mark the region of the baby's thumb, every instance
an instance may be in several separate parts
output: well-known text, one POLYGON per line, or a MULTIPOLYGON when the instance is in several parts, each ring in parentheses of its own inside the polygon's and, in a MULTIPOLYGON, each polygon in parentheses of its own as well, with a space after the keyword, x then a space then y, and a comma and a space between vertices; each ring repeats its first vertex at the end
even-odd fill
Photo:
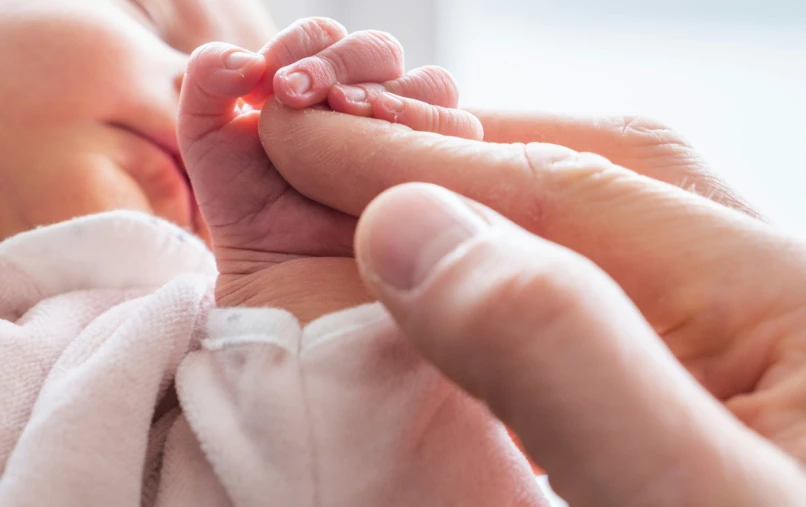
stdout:
POLYGON ((453 381, 488 404, 493 412, 518 433, 531 456, 546 469, 556 490, 573 505, 637 506, 794 505, 806 495, 803 477, 796 464, 741 425, 691 378, 672 356, 629 299, 605 273, 582 256, 526 232, 489 209, 434 185, 410 184, 388 190, 369 205, 359 223, 355 246, 363 278, 421 352, 453 381))

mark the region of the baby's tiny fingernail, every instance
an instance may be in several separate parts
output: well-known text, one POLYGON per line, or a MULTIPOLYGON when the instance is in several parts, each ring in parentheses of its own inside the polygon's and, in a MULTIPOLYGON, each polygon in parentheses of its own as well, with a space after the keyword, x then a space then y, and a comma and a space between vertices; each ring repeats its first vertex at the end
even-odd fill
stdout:
POLYGON ((345 96, 349 101, 354 102, 367 102, 368 94, 364 88, 354 86, 340 85, 339 87, 343 92, 345 96))
POLYGON ((228 55, 225 60, 225 65, 227 69, 239 71, 244 69, 258 62, 263 58, 259 54, 242 51, 236 51, 228 55))
POLYGON ((312 80, 308 73, 301 71, 297 71, 286 76, 285 80, 288 85, 289 91, 297 95, 302 95, 308 92, 312 86, 312 80))
POLYGON ((391 113, 398 113, 402 112, 404 108, 404 103, 396 96, 386 92, 380 95, 378 100, 381 107, 387 111, 391 113))

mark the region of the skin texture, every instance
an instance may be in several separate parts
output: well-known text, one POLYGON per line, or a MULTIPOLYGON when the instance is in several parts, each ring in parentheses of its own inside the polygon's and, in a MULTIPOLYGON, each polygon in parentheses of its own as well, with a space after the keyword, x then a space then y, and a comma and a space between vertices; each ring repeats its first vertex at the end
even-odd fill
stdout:
MULTIPOLYGON (((257 137, 257 113, 246 114, 222 133, 213 133, 228 122, 222 117, 232 112, 234 96, 219 118, 221 125, 210 125, 202 112, 194 123, 192 111, 180 115, 180 91, 188 69, 191 92, 205 93, 198 86, 197 65, 188 67, 191 52, 212 39, 236 44, 222 51, 261 49, 262 61, 248 73, 234 76, 251 82, 229 82, 257 108, 272 94, 299 108, 326 101, 333 83, 389 82, 389 90, 454 108, 459 97, 450 75, 433 67, 404 77, 402 48, 390 35, 367 31, 348 37, 343 27, 330 20, 302 20, 274 39, 275 30, 260 0, 44 0, 37 2, 0 0, 0 92, 11 99, 0 103, 0 239, 39 226, 105 210, 130 209, 156 214, 193 231, 213 245, 222 271, 219 305, 272 305, 289 309, 304 321, 369 299, 356 275, 354 262, 342 257, 351 256, 354 219, 315 204, 295 193, 271 167, 257 137), (248 190, 211 199, 206 184, 212 169, 227 181, 245 165, 256 170, 248 178, 267 176, 266 185, 255 187, 250 180, 239 180, 248 190), (314 74, 313 95, 289 93, 285 77, 300 69, 314 74), (184 151, 177 137, 177 118, 185 118, 183 125, 184 151), (189 183, 201 188, 204 217, 189 183), (296 261, 268 273, 261 270, 291 260, 296 261), (305 262, 304 256, 331 257, 321 262, 305 262), (204 218, 211 219, 212 237, 204 218), (202 158, 209 160, 206 167, 197 163, 202 158), (241 216, 224 215, 229 210, 241 216)), ((203 109, 215 100, 194 102, 203 109)))
POLYGON ((476 112, 484 126, 487 144, 437 136, 379 122, 314 110, 303 114, 275 106, 261 121, 262 140, 281 175, 303 194, 354 216, 364 213, 355 239, 360 271, 373 294, 384 302, 425 355, 458 383, 482 399, 519 434, 531 455, 544 466, 564 496, 586 505, 673 505, 796 505, 805 495, 803 471, 791 458, 806 461, 803 426, 806 310, 806 252, 801 241, 774 230, 717 180, 685 140, 666 127, 642 118, 587 118, 476 112), (471 198, 471 202, 418 186, 389 191, 367 207, 383 191, 410 181, 432 182, 471 198), (475 225, 452 229, 450 217, 465 216, 477 214, 475 225), (292 151, 274 140, 306 132, 292 151), (374 139, 372 152, 359 150, 359 139, 374 139), (434 241, 418 244, 417 231, 434 241), (439 253, 449 255, 430 270, 439 253), (600 155, 575 150, 598 150, 600 155))
MULTIPOLYGON (((324 313, 371 301, 359 280, 351 256, 355 218, 306 198, 285 181, 265 152, 258 134, 259 108, 271 94, 275 94, 263 111, 268 115, 281 102, 297 109, 315 106, 333 98, 334 84, 353 85, 376 91, 364 104, 383 96, 382 90, 391 89, 422 106, 406 118, 423 123, 433 111, 444 111, 444 122, 431 124, 434 131, 478 139, 482 136, 480 122, 468 112, 453 109, 459 96, 452 78, 444 70, 431 67, 403 74, 403 51, 399 43, 388 34, 373 31, 350 33, 333 20, 315 18, 302 20, 283 31, 257 54, 217 42, 200 47, 191 57, 182 90, 179 112, 179 144, 204 220, 208 227, 220 274, 215 292, 220 305, 278 306, 288 309, 305 322, 324 313), (295 90, 294 85, 305 82, 305 90, 295 90)), ((342 101, 330 100, 331 108, 344 110, 362 105, 345 96, 342 101)), ((275 142, 293 145, 296 139, 283 138, 275 142)))
POLYGON ((224 0, 44 0, 36 2, 1 0, 0 9, 0 93, 7 98, 0 106, 0 152, 3 162, 0 171, 0 239, 33 227, 99 211, 125 208, 153 213, 203 234, 198 215, 180 163, 175 135, 179 88, 189 53, 207 40, 220 39, 257 50, 276 31, 258 0, 243 0, 235 3, 224 0))
POLYGON ((351 260, 354 218, 306 199, 284 181, 265 154, 257 134, 258 112, 237 109, 239 96, 258 109, 271 95, 297 109, 328 101, 332 109, 365 116, 397 115, 382 103, 392 93, 416 109, 393 119, 426 130, 480 140, 481 123, 470 114, 456 109, 458 92, 452 78, 442 68, 428 67, 403 74, 403 49, 391 36, 375 31, 351 35, 330 19, 301 20, 271 40, 275 28, 257 0, 46 0, 39 2, 0 0, 0 92, 15 98, 0 105, 0 231, 0 240, 25 230, 82 215, 116 209, 130 209, 156 214, 195 232, 213 246, 221 272, 216 293, 219 306, 274 306, 288 309, 303 322, 370 300, 351 260), (289 75, 305 71, 311 78, 311 92, 300 94, 289 87, 289 75), (234 53, 253 57, 230 72, 225 58, 234 53), (368 91, 359 101, 336 82, 368 91), (208 40, 224 40, 238 45, 212 44, 188 55, 208 40), (256 50, 269 39, 258 55, 247 50, 256 50))
MULTIPOLYGON (((203 73, 222 68, 223 60, 189 71, 184 88, 199 84, 212 111, 179 113, 187 121, 177 143, 173 120, 188 52, 209 38, 226 38, 246 49, 259 47, 272 28, 255 3, 185 2, 143 4, 74 1, 0 3, 0 41, 4 96, 16 98, 1 105, 0 236, 85 213, 124 208, 153 212, 206 235, 176 156, 181 145, 222 272, 217 292, 220 304, 285 305, 304 320, 368 299, 349 256, 353 221, 381 191, 407 181, 431 181, 475 199, 467 205, 488 225, 476 258, 461 255, 429 276, 441 280, 414 294, 393 285, 371 244, 378 238, 404 261, 406 223, 402 210, 429 210, 420 187, 381 200, 366 216, 357 239, 364 279, 393 312, 427 356, 466 389, 480 397, 522 436, 529 451, 555 478, 560 491, 584 504, 607 497, 617 504, 784 505, 804 496, 802 472, 769 442, 804 460, 803 406, 804 252, 802 244, 771 229, 707 172, 696 154, 672 131, 639 119, 516 118, 479 112, 487 141, 505 144, 481 143, 478 120, 449 108, 456 105, 446 79, 405 79, 392 41, 376 34, 324 39, 316 47, 268 44, 254 70, 215 91, 203 73), (220 168, 246 171, 242 187, 223 188, 213 183, 220 168), (460 281, 473 281, 480 261, 500 270, 469 290, 460 281), (267 102, 261 113, 233 110, 239 96, 259 107, 272 92, 279 100, 267 102), (658 399, 668 414, 684 415, 681 425, 657 417, 658 399), (322 102, 351 116, 320 110, 294 111, 322 102), (317 231, 316 215, 343 225, 317 231), (360 100, 344 85, 356 85, 368 93, 360 100), (688 373, 665 355, 660 338, 688 373), (764 441, 735 422, 739 419, 770 441, 764 441), (285 222, 288 234, 266 234, 285 222), (586 341, 574 348, 556 337, 586 341), (231 152, 236 140, 251 150, 231 152), (243 204, 243 215, 223 216, 243 204), (610 159, 576 152, 591 149, 610 159), (349 62, 374 62, 366 68, 349 62)), ((235 48, 215 46, 196 54, 223 57, 235 48)), ((186 104, 205 106, 191 95, 186 104)))

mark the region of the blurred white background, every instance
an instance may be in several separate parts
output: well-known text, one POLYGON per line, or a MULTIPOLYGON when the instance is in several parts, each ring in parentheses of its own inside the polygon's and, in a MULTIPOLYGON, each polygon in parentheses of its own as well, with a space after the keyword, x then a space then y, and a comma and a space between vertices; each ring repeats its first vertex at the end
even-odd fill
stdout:
POLYGON ((679 0, 672 2, 645 0, 267 0, 279 27, 306 15, 326 15, 338 19, 351 30, 374 28, 390 31, 404 43, 409 68, 436 62, 454 73, 463 91, 463 104, 596 114, 643 114, 661 120, 686 135, 729 183, 782 228, 806 235, 806 144, 806 0, 679 0))

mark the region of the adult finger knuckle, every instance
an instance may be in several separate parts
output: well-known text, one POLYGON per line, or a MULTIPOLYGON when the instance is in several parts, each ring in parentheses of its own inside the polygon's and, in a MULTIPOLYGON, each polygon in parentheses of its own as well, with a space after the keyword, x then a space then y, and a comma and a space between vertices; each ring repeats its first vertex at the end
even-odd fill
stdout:
POLYGON ((634 173, 614 165, 608 159, 593 153, 578 152, 561 146, 541 143, 531 143, 523 145, 522 164, 528 172, 529 184, 532 190, 531 206, 527 207, 524 225, 532 231, 540 235, 546 234, 548 226, 552 223, 556 211, 565 208, 564 203, 596 198, 596 193, 616 180, 631 175, 635 177, 634 173))
POLYGON ((687 140, 679 133, 664 123, 649 117, 638 115, 627 115, 619 117, 615 123, 615 127, 620 129, 620 135, 623 143, 627 146, 633 148, 640 148, 646 146, 666 146, 670 148, 681 147, 691 148, 687 140))
POLYGON ((597 154, 584 152, 579 152, 559 146, 540 143, 530 143, 524 146, 524 158, 536 187, 544 189, 548 192, 560 192, 590 186, 596 186, 606 183, 610 177, 616 177, 626 170, 617 167, 607 159, 597 154))
POLYGON ((653 158, 663 160, 675 160, 669 167, 669 171, 661 179, 678 187, 739 211, 758 219, 763 218, 745 202, 716 175, 708 169, 707 165, 694 148, 682 135, 662 122, 642 116, 621 116, 614 121, 615 128, 619 129, 622 143, 631 153, 634 158, 653 158))

